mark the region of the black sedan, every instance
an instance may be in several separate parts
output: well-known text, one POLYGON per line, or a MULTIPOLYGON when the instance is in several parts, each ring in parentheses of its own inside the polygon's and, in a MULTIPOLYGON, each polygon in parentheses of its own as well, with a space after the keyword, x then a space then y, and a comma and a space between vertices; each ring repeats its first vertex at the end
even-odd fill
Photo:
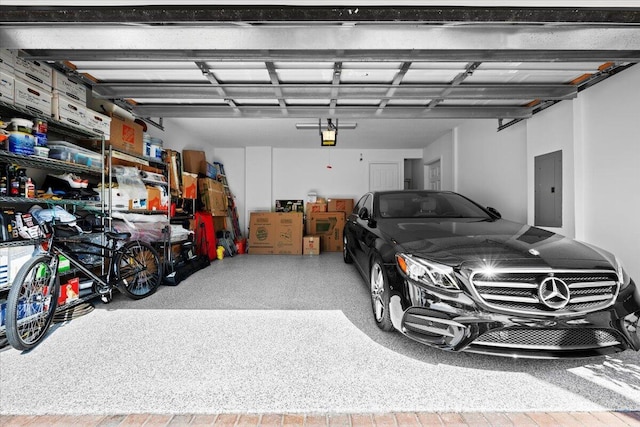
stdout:
POLYGON ((473 352, 505 356, 538 358, 587 357, 640 348, 638 321, 640 313, 640 296, 634 282, 626 273, 615 256, 601 249, 539 228, 504 220, 495 209, 484 207, 456 193, 440 191, 405 190, 367 193, 359 201, 345 223, 343 261, 355 264, 370 288, 373 315, 378 327, 388 331, 395 329, 415 340, 444 350, 473 352))

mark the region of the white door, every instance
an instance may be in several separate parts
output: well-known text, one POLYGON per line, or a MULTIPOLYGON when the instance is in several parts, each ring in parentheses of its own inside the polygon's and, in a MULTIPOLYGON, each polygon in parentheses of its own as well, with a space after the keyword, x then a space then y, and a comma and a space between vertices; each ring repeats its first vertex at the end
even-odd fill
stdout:
POLYGON ((399 185, 399 167, 397 163, 371 163, 369 166, 370 171, 369 184, 369 190, 374 191, 397 190, 402 188, 399 185))
POLYGON ((432 190, 441 190, 441 170, 440 159, 427 165, 426 169, 428 170, 426 174, 427 178, 427 184, 426 188, 432 190))

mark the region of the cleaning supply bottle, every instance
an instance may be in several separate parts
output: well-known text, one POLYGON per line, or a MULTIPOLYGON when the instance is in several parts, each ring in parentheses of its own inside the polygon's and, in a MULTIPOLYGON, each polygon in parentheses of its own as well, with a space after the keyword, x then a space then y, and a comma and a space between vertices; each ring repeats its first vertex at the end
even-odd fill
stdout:
POLYGON ((26 182, 25 185, 25 197, 28 198, 35 198, 36 194, 35 185, 32 181, 30 177, 28 177, 26 182))

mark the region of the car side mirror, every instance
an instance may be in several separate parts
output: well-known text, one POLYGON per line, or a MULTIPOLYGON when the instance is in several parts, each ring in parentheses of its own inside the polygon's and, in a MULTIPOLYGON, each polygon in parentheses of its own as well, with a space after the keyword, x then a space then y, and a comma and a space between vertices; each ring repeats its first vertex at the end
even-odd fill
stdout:
POLYGON ((374 218, 372 217, 370 213, 366 207, 362 207, 359 211, 358 215, 360 216, 358 217, 364 221, 367 221, 367 225, 371 228, 375 228, 377 224, 374 218))
POLYGON ((359 218, 363 220, 369 220, 370 218, 368 210, 366 207, 362 207, 359 211, 358 214, 359 218))
POLYGON ((493 216, 497 219, 499 219, 502 217, 499 211, 496 209, 492 207, 487 207, 487 211, 493 216))

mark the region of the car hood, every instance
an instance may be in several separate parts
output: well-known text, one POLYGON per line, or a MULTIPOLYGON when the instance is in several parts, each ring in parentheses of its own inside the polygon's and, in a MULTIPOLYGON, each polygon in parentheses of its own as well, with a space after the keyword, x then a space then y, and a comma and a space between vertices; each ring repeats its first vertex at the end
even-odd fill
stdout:
POLYGON ((463 266, 471 268, 478 266, 494 266, 536 268, 572 269, 577 268, 612 269, 613 257, 609 253, 543 229, 501 219, 497 220, 482 220, 470 218, 458 219, 380 219, 377 224, 382 234, 399 246, 398 250, 452 266, 463 266))

